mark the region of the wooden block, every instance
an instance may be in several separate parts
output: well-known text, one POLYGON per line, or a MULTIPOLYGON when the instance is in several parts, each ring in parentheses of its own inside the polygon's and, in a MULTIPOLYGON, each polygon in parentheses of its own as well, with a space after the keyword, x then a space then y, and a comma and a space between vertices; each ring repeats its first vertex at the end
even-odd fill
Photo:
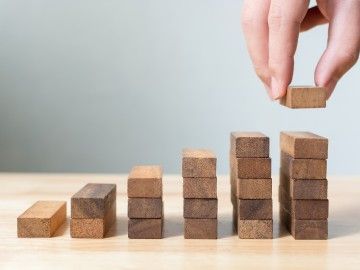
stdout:
POLYGON ((294 158, 327 159, 328 157, 328 139, 309 132, 281 132, 280 137, 280 147, 283 152, 289 155, 294 158))
POLYGON ((245 179, 248 178, 253 178, 262 179, 271 178, 271 159, 269 158, 231 158, 231 167, 235 174, 237 178, 245 179))
POLYGON ((70 224, 70 234, 72 238, 105 238, 106 234, 116 221, 116 203, 113 203, 110 209, 106 210, 106 215, 102 218, 72 218, 70 224))
POLYGON ((187 239, 217 239, 217 219, 199 219, 185 218, 184 223, 184 238, 187 239))
POLYGON ((216 159, 215 155, 212 151, 203 149, 184 149, 182 153, 182 177, 187 178, 197 177, 201 177, 216 178, 216 159))
POLYGON ((269 138, 262 133, 258 132, 232 132, 230 142, 231 140, 231 153, 237 157, 251 157, 264 158, 269 157, 269 138))
POLYGON ((272 197, 272 180, 273 179, 270 178, 266 179, 236 179, 236 194, 237 198, 242 199, 271 199, 272 197))
POLYGON ((150 218, 142 219, 134 219, 130 218, 128 222, 128 238, 133 239, 159 239, 163 238, 163 220, 162 218, 154 219, 150 218))
POLYGON ((238 235, 240 239, 272 239, 273 237, 273 221, 271 220, 244 220, 238 219, 237 223, 238 227, 237 229, 238 235))
POLYGON ((128 201, 128 217, 131 218, 136 218, 140 219, 145 218, 151 218, 153 219, 158 218, 162 218, 163 214, 163 203, 162 198, 129 198, 128 201))
POLYGON ((326 100, 327 98, 325 88, 313 86, 289 86, 286 95, 280 99, 280 104, 287 107, 296 109, 299 108, 326 108, 326 100))
POLYGON ((217 179, 216 177, 214 178, 184 178, 183 181, 183 197, 186 198, 217 198, 217 179))
POLYGON ((162 174, 163 174, 161 166, 134 166, 131 171, 128 178, 127 189, 129 199, 130 198, 138 197, 147 198, 162 198, 162 174))
POLYGON ((71 198, 71 218, 91 218, 89 219, 97 218, 104 218, 107 214, 108 211, 112 208, 114 204, 116 205, 116 184, 102 184, 90 183, 86 185, 71 198))
POLYGON ((268 220, 272 219, 272 199, 260 200, 255 200, 239 199, 238 202, 238 215, 239 219, 244 220, 268 220))
POLYGON ((184 213, 183 217, 193 219, 191 218, 208 219, 217 218, 218 204, 218 200, 216 199, 184 199, 184 213))
POLYGON ((281 152, 281 169, 284 174, 289 177, 293 179, 326 179, 327 164, 327 160, 315 159, 295 159, 283 152, 281 152))
POLYGON ((41 237, 45 238, 52 237, 58 228, 65 222, 66 218, 66 201, 38 201, 29 208, 22 214, 17 218, 17 234, 19 238, 30 238, 41 237))
POLYGON ((291 233, 293 237, 297 240, 326 240, 328 237, 328 221, 326 220, 301 220, 291 219, 291 233))

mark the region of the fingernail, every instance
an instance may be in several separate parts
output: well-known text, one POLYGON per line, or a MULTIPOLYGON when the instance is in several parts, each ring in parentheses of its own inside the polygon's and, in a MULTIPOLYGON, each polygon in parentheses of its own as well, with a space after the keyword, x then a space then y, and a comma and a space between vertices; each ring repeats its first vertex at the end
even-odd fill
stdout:
POLYGON ((271 80, 271 96, 273 100, 276 100, 280 98, 281 96, 281 85, 278 80, 274 77, 272 77, 271 80))

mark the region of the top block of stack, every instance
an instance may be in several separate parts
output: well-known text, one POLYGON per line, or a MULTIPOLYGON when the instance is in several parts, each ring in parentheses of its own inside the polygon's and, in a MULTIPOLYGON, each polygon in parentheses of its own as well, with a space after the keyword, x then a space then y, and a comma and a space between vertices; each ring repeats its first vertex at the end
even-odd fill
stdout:
POLYGON ((325 89, 321 87, 309 86, 289 86, 286 95, 280 100, 280 104, 290 108, 298 109, 301 108, 326 108, 326 94, 325 89))
POLYGON ((184 149, 182 153, 182 177, 187 178, 197 178, 201 177, 214 178, 216 177, 216 156, 212 151, 204 149, 184 149))
POLYGON ((131 171, 128 178, 128 198, 162 198, 162 176, 163 172, 161 166, 134 166, 131 171))
POLYGON ((238 158, 252 158, 250 157, 257 158, 265 158, 269 157, 269 138, 263 134, 259 132, 231 132, 231 153, 238 158))
POLYGON ((294 158, 301 159, 327 159, 328 155, 328 139, 309 132, 281 132, 280 139, 280 146, 281 150, 290 156, 294 158))

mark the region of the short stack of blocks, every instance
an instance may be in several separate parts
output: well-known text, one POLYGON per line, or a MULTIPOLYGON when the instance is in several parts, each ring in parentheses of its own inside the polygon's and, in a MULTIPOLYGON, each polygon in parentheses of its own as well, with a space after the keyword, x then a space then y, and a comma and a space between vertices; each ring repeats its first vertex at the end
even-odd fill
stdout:
POLYGON ((86 185, 71 198, 71 218, 70 229, 71 237, 76 238, 104 238, 107 233, 116 220, 116 184, 97 184, 91 183, 86 185))
POLYGON ((163 225, 164 221, 162 191, 162 168, 159 166, 134 166, 131 171, 128 178, 128 219, 129 217, 128 226, 128 237, 131 239, 158 239, 163 238, 163 225))
POLYGON ((272 197, 271 160, 269 157, 269 138, 263 134, 258 132, 232 132, 230 138, 230 171, 231 193, 231 199, 233 206, 233 214, 234 228, 240 239, 273 239, 272 197))
POLYGON ((184 239, 217 239, 217 214, 218 210, 217 189, 216 164, 216 156, 212 151, 203 149, 184 149, 182 153, 182 168, 183 186, 184 208, 184 239))
POLYGON ((308 132, 282 132, 280 136, 281 160, 279 193, 280 211, 281 222, 286 226, 295 239, 327 239, 328 233, 328 222, 329 202, 327 198, 327 189, 328 185, 326 177, 328 150, 328 139, 308 132))

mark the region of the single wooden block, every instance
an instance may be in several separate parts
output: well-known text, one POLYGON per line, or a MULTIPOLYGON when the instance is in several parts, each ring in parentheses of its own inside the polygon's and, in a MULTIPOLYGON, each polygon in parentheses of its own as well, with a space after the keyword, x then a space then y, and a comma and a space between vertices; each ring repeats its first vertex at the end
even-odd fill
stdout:
POLYGON ((184 223, 184 238, 187 239, 217 239, 217 219, 204 219, 194 218, 196 219, 189 218, 185 218, 184 223))
POLYGON ((111 227, 112 227, 116 220, 116 203, 113 203, 110 209, 106 210, 106 215, 102 218, 72 218, 70 224, 70 234, 72 238, 104 238, 111 227))
POLYGON ((311 86, 289 86, 286 95, 280 99, 280 104, 290 108, 295 108, 293 109, 302 108, 326 108, 326 102, 327 98, 325 88, 321 87, 311 86))
POLYGON ((104 218, 107 214, 108 211, 112 208, 114 204, 116 205, 116 184, 102 184, 90 183, 86 185, 71 198, 71 218, 87 218, 91 219, 98 218, 104 218))
POLYGON ((246 220, 238 219, 237 224, 237 229, 238 235, 240 239, 272 239, 273 237, 273 220, 246 220))
POLYGON ((266 179, 235 179, 236 185, 236 194, 237 198, 242 199, 271 199, 272 197, 272 180, 273 179, 270 178, 266 179))
POLYGON ((17 218, 17 234, 19 238, 30 238, 41 237, 45 238, 52 237, 58 228, 65 222, 66 218, 66 201, 38 201, 29 208, 22 214, 17 218))
POLYGON ((163 174, 161 166, 134 166, 131 171, 128 178, 127 189, 129 199, 130 198, 140 197, 145 198, 162 198, 162 174, 163 174))
POLYGON ((234 172, 237 178, 246 179, 246 178, 250 178, 255 179, 253 178, 262 179, 271 178, 271 158, 231 158, 231 169, 235 171, 234 172))
POLYGON ((158 218, 162 218, 163 216, 163 203, 162 198, 129 198, 128 201, 128 217, 131 218, 140 218, 138 219, 147 218, 151 218, 153 219, 158 218))
POLYGON ((203 149, 184 149, 182 153, 182 178, 202 177, 215 178, 216 176, 216 156, 212 151, 203 149))
POLYGON ((280 147, 283 152, 289 155, 294 158, 319 159, 328 159, 328 139, 324 137, 308 132, 281 132, 280 137, 280 147))
POLYGON ((217 179, 216 177, 214 178, 184 178, 183 181, 183 197, 186 198, 217 198, 217 179))
POLYGON ((184 213, 183 217, 193 219, 191 218, 208 219, 212 219, 217 218, 218 206, 218 200, 216 199, 184 199, 184 213))
POLYGON ((239 219, 244 220, 268 220, 272 219, 272 199, 259 200, 255 200, 239 199, 238 202, 238 215, 239 219))
POLYGON ((281 152, 281 169, 284 174, 292 179, 326 179, 327 167, 327 161, 319 159, 295 159, 283 152, 281 152))
POLYGON ((231 145, 231 153, 237 157, 249 157, 264 158, 269 157, 269 138, 262 133, 258 132, 232 132, 230 141, 231 145))
POLYGON ((135 218, 136 219, 131 218, 128 222, 128 238, 133 239, 159 239, 163 238, 163 218, 156 218, 158 219, 148 218, 144 219, 140 218, 141 219, 135 218))

